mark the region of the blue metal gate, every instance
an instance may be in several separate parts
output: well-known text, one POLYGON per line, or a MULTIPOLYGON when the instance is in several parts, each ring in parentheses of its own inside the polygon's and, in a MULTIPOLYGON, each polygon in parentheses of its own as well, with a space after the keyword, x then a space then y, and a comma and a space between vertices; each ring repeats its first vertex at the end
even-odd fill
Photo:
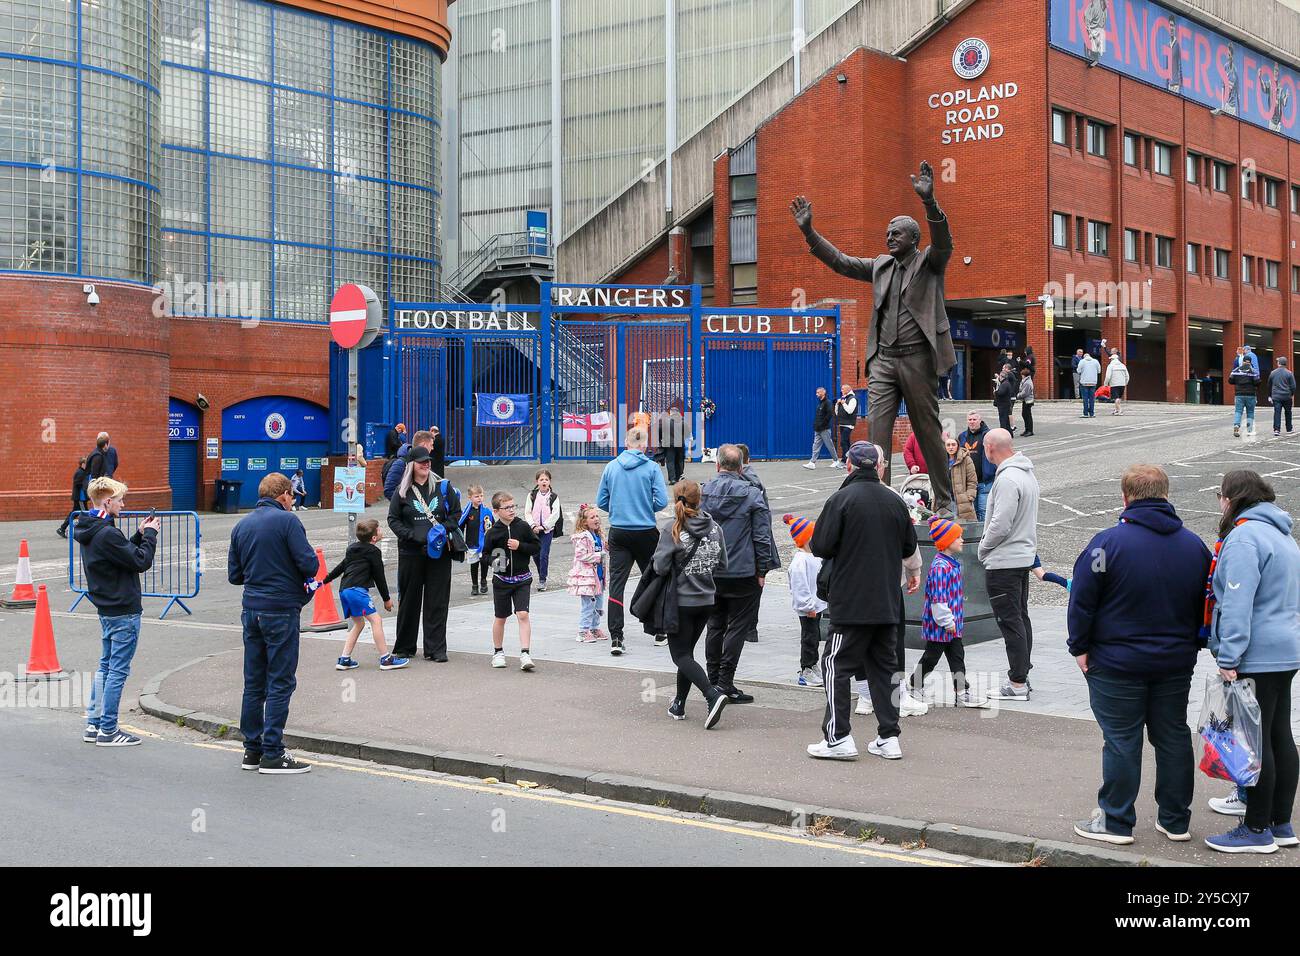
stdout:
POLYGON ((816 388, 824 387, 829 395, 839 395, 837 341, 831 337, 773 337, 721 336, 704 338, 704 393, 717 409, 705 426, 704 443, 712 448, 727 442, 745 442, 753 457, 762 459, 795 458, 807 455, 811 440, 816 388))
POLYGON ((619 453, 629 426, 648 424, 653 448, 682 426, 669 413, 682 413, 689 457, 698 461, 704 443, 746 442, 755 457, 795 457, 807 451, 812 413, 803 414, 797 398, 822 386, 837 395, 839 309, 716 308, 704 313, 699 286, 621 286, 542 283, 540 304, 391 303, 385 358, 385 420, 406 422, 411 431, 437 424, 444 432, 448 459, 520 460, 607 459, 619 453), (527 406, 527 416, 508 426, 482 423, 476 412, 477 398, 510 395, 509 407, 527 406), (718 410, 706 427, 701 416, 701 399, 707 394, 718 410))

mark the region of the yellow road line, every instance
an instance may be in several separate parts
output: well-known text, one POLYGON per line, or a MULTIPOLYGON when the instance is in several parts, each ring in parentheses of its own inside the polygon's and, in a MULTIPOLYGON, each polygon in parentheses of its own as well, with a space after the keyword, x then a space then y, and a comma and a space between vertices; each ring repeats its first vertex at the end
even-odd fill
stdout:
MULTIPOLYGON (((312 765, 382 777, 469 791, 543 802, 549 804, 597 811, 663 823, 675 824, 776 842, 836 851, 850 854, 913 864, 940 867, 961 867, 959 863, 924 858, 860 847, 850 847, 803 837, 757 830, 699 819, 672 816, 606 803, 594 803, 512 788, 507 784, 494 785, 468 782, 395 771, 316 760, 312 765)), ((181 741, 193 746, 233 753, 239 748, 213 743, 181 741)))

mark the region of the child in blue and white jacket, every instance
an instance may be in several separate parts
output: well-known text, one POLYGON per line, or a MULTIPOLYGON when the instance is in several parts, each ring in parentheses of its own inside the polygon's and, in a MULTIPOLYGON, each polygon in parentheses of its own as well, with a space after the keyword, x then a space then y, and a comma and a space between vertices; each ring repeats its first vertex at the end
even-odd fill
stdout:
POLYGON ((940 657, 945 657, 949 667, 957 706, 981 708, 987 705, 987 701, 973 697, 965 683, 965 665, 962 638, 964 630, 964 580, 959 556, 963 550, 962 527, 951 520, 935 516, 929 521, 929 532, 937 551, 927 574, 922 620, 922 632, 926 642, 926 649, 912 677, 912 696, 921 700, 923 680, 934 668, 940 657))
POLYGON ((466 560, 470 567, 471 583, 471 596, 488 593, 488 562, 483 559, 483 539, 495 519, 491 508, 484 503, 485 492, 481 485, 474 484, 468 487, 469 503, 463 509, 457 524, 462 530, 466 540, 467 551, 466 560))

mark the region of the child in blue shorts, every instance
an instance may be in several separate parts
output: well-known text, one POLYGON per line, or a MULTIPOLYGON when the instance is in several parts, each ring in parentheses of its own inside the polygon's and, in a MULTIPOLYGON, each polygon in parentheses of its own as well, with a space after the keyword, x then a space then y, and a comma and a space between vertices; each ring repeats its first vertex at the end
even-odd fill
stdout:
POLYGON ((397 658, 388 653, 383 633, 382 620, 369 594, 372 584, 377 588, 384 602, 385 611, 392 611, 392 603, 387 585, 381 552, 375 543, 381 539, 378 521, 374 519, 362 519, 357 522, 356 531, 357 541, 349 545, 342 562, 329 572, 322 583, 327 583, 342 575, 340 598, 344 616, 352 618, 353 624, 346 638, 343 654, 336 663, 336 670, 347 670, 360 666, 351 656, 366 622, 370 623, 373 641, 380 655, 379 668, 384 671, 405 668, 410 663, 408 658, 397 658))

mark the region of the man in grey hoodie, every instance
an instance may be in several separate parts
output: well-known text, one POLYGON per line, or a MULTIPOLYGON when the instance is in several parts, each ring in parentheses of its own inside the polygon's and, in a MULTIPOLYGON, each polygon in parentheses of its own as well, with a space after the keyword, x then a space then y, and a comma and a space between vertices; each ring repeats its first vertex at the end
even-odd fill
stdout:
POLYGON ((1008 679, 997 692, 989 693, 991 698, 1025 701, 1029 699, 1028 671, 1031 667, 1032 633, 1027 604, 1028 580, 1037 550, 1036 528, 1040 490, 1032 464, 1026 456, 1015 451, 1012 436, 1005 429, 994 429, 984 437, 985 456, 997 469, 988 500, 985 523, 977 554, 985 569, 990 604, 1005 642, 1009 665, 1008 679))
POLYGON ((702 487, 701 507, 723 528, 726 546, 726 565, 714 574, 715 601, 706 639, 706 667, 709 680, 734 703, 752 703, 753 697, 734 687, 734 677, 744 643, 757 629, 758 610, 766 573, 781 566, 771 532, 771 515, 763 493, 742 475, 742 454, 735 445, 725 444, 718 448, 717 474, 702 487))

